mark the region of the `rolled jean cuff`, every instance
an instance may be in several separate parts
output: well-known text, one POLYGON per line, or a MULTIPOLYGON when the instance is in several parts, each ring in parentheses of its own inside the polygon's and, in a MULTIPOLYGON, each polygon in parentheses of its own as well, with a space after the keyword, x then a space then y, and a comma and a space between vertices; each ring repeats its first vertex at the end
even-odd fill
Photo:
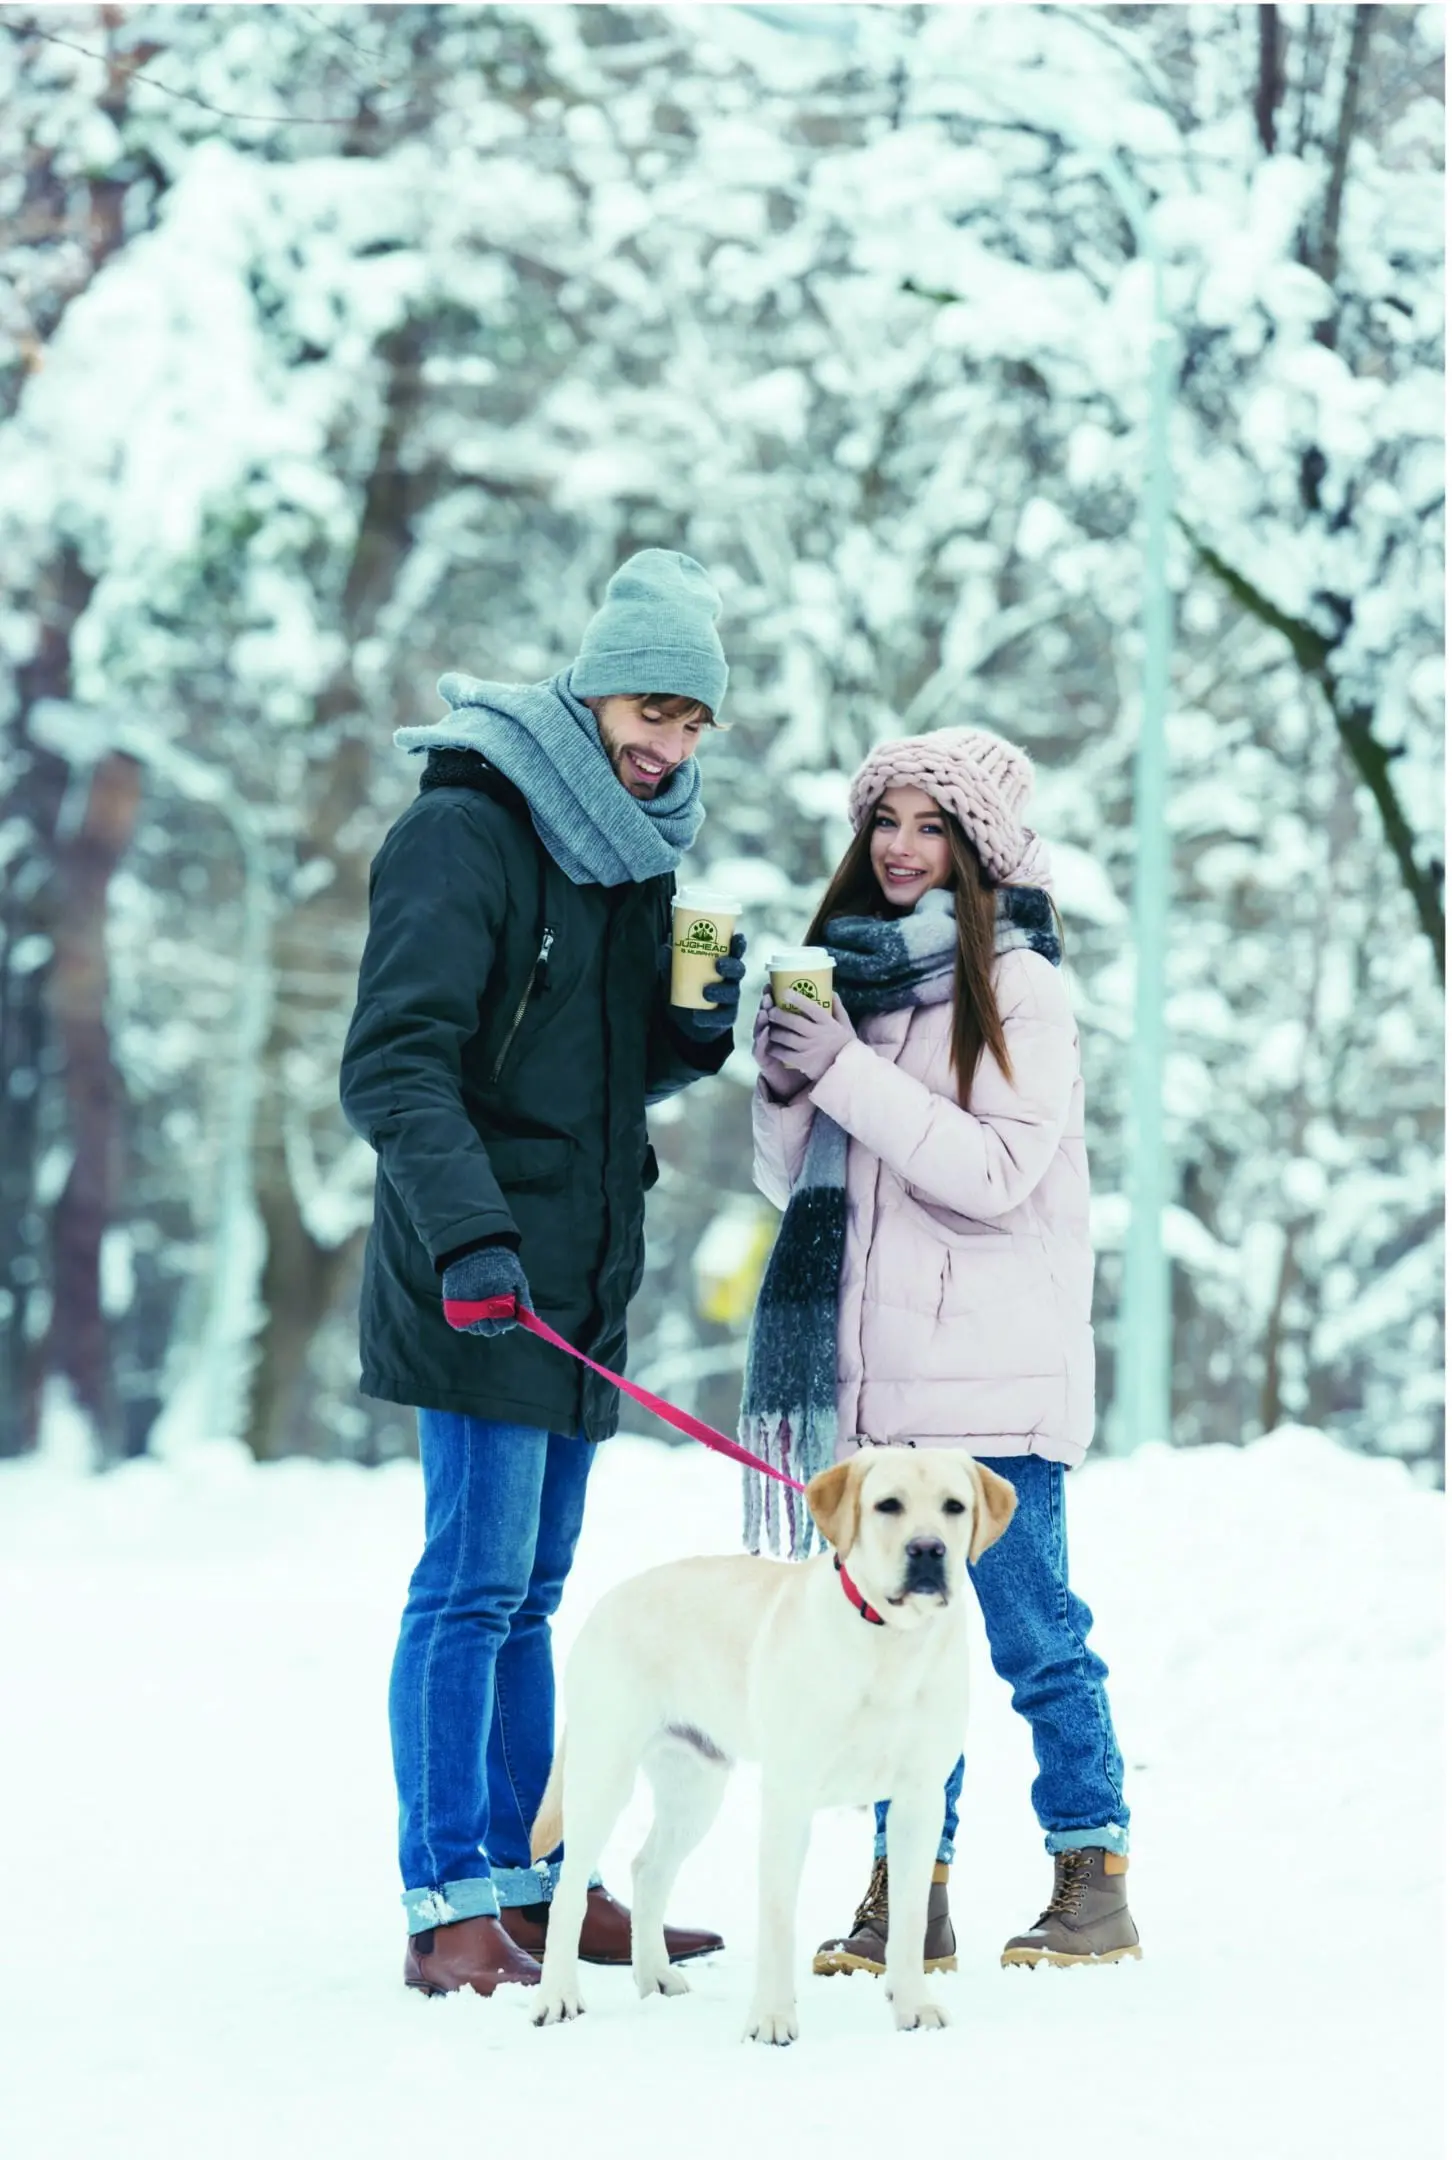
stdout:
MULTIPOLYGON (((500 1905, 509 1908, 551 1902, 558 1883, 562 1863, 557 1860, 514 1869, 500 1868, 494 1871, 492 1881, 500 1905)), ((592 1873, 587 1888, 594 1889, 603 1887, 599 1873, 592 1873)))
POLYGON ((448 1882, 439 1888, 421 1888, 406 1890, 400 1897, 406 1912, 408 1932, 414 1934, 474 1917, 498 1917, 499 1901, 494 1882, 488 1877, 448 1882))
POLYGON ((1045 1833, 1045 1850, 1051 1854, 1089 1848, 1103 1849, 1125 1857, 1129 1850, 1128 1826, 1110 1823, 1093 1828, 1045 1833))
MULTIPOLYGON (((940 1841, 937 1853, 937 1864, 951 1864, 955 1858, 955 1847, 953 1839, 945 1835, 940 1841)), ((873 1851, 874 1860, 884 1860, 887 1856, 887 1837, 885 1829, 875 1832, 873 1851)))
POLYGON ((559 1862, 541 1862, 527 1867, 494 1869, 492 1879, 501 1907, 515 1907, 550 1902, 559 1877, 559 1862))

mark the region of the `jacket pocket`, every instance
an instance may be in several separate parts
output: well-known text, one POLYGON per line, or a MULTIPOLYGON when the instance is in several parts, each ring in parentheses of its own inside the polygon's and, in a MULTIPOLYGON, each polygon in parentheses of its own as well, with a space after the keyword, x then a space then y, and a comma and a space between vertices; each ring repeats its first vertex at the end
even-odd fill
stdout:
POLYGON ((940 1254, 935 1317, 939 1323, 968 1323, 974 1330, 973 1360, 981 1369, 994 1369, 1005 1355, 1013 1359, 1030 1354, 1030 1345, 1048 1340, 1054 1343, 1053 1351, 1033 1353, 1031 1361, 1015 1369, 1042 1372, 1055 1370, 1059 1363, 1057 1340, 1059 1321, 1052 1280, 1041 1247, 1030 1238, 973 1238, 944 1242, 940 1254))
POLYGON ((961 1213, 932 1198, 913 1185, 902 1181, 902 1190, 910 1208, 928 1219, 936 1233, 950 1243, 969 1245, 979 1240, 1011 1238, 1015 1232, 1000 1221, 990 1221, 961 1213))
POLYGON ((550 1139, 486 1140, 484 1144, 492 1172, 501 1189, 548 1192, 562 1189, 567 1179, 573 1144, 565 1138, 550 1139))
POLYGON ((497 1084, 531 1003, 548 988, 551 955, 556 939, 554 931, 545 924, 534 967, 513 1012, 503 1040, 492 1062, 488 1077, 491 1089, 497 1084))

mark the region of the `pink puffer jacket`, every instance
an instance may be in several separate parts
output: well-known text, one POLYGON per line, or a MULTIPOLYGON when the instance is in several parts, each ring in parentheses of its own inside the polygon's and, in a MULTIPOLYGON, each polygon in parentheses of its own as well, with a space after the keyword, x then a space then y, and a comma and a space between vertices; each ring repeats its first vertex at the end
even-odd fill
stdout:
POLYGON ((782 1208, 801 1169, 814 1106, 847 1130, 847 1231, 838 1310, 839 1457, 853 1453, 857 1435, 881 1442, 967 1446, 980 1457, 1037 1454, 1075 1466, 1091 1442, 1094 1418, 1094 1353, 1090 1322, 1093 1265, 1078 1036, 1065 985, 1050 961, 1017 948, 997 959, 993 976, 1015 1079, 1010 1084, 987 1052, 979 1064, 969 1111, 959 1108, 950 1062, 951 1007, 946 1003, 869 1018, 819 1083, 787 1105, 772 1102, 759 1082, 754 1106, 755 1182, 782 1208))

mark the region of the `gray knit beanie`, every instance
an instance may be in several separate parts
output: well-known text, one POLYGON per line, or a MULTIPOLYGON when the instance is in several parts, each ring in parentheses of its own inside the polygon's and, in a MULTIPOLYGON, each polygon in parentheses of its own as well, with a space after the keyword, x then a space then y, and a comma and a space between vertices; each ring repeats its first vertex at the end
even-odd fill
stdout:
POLYGON ((655 693, 695 698, 719 715, 725 695, 729 671, 715 626, 721 600, 702 565, 687 554, 648 548, 631 556, 610 578, 604 602, 587 627, 570 674, 569 687, 578 698, 655 693))

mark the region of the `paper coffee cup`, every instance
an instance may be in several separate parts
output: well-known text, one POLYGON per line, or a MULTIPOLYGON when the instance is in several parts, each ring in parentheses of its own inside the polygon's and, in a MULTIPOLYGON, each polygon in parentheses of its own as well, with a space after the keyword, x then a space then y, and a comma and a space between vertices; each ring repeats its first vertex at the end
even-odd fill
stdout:
POLYGON ((673 899, 670 1003, 677 1007, 709 1011, 714 1003, 703 995, 708 984, 720 979, 717 962, 729 954, 730 943, 741 908, 738 900, 718 892, 697 889, 677 892, 673 899))
POLYGON ((830 1011, 833 994, 834 964, 828 951, 818 946, 779 950, 771 955, 768 963, 773 1003, 779 1007, 795 1007, 800 1010, 812 1002, 830 1011))

